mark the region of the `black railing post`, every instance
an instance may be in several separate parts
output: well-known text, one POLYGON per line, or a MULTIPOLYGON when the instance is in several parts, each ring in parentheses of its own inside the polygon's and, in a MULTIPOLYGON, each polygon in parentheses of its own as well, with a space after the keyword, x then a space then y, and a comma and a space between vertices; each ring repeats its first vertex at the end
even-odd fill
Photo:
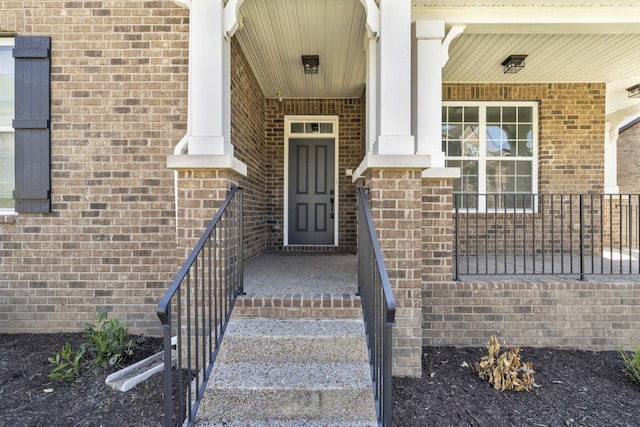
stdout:
POLYGON ((454 242, 455 245, 454 250, 454 259, 455 263, 454 272, 454 276, 453 280, 456 281, 459 279, 459 199, 460 195, 456 194, 453 194, 454 208, 454 223, 455 221, 454 242))
POLYGON ((385 349, 384 353, 383 362, 384 365, 383 370, 385 377, 383 380, 383 385, 384 389, 383 394, 385 397, 382 402, 383 408, 383 426, 392 427, 392 415, 393 413, 392 406, 393 401, 392 398, 392 332, 393 322, 387 322, 384 329, 383 348, 385 349))
MULTIPOLYGON (((164 350, 164 366, 163 370, 164 392, 165 397, 168 396, 172 396, 172 356, 171 335, 170 306, 168 306, 166 312, 163 312, 164 320, 161 327, 163 335, 164 345, 163 352, 164 350)), ((165 427, 172 427, 173 403, 172 399, 168 399, 164 398, 165 424, 164 422, 165 427)))
POLYGON ((239 198, 239 222, 239 248, 240 252, 239 259, 239 295, 245 295, 244 288, 244 244, 242 236, 244 236, 244 191, 241 191, 239 198))
POLYGON ((583 194, 580 194, 579 197, 579 241, 580 249, 579 247, 580 265, 580 280, 584 280, 584 231, 585 233, 584 226, 584 203, 583 194))

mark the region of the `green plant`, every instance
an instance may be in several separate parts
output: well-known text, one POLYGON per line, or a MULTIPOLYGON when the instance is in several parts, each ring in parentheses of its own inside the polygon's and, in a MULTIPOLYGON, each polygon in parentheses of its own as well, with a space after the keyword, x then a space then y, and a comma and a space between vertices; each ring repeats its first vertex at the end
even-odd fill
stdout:
POLYGON ((107 320, 107 311, 100 311, 95 325, 88 325, 83 331, 84 336, 88 343, 89 350, 95 355, 94 363, 106 368, 107 364, 116 365, 124 358, 133 354, 133 342, 129 337, 128 330, 121 325, 117 319, 113 319, 107 320))
POLYGON ((625 351, 621 348, 619 352, 625 366, 623 370, 633 381, 640 385, 640 344, 632 353, 631 356, 625 351))
POLYGON ((69 343, 68 342, 62 347, 60 352, 54 353, 54 357, 49 357, 48 360, 53 366, 49 378, 58 379, 65 381, 73 381, 78 375, 79 371, 80 361, 85 352, 85 345, 81 344, 77 352, 74 354, 69 343))

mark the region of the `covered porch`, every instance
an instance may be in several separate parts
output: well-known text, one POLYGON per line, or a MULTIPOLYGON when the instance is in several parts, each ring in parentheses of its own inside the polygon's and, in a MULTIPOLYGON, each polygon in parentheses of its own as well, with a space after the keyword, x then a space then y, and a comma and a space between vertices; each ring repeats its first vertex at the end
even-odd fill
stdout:
MULTIPOLYGON (((453 243, 453 191, 465 179, 478 192, 491 162, 520 161, 526 163, 525 173, 504 173, 502 183, 525 177, 529 191, 617 192, 615 177, 615 140, 619 126, 640 113, 640 106, 625 91, 638 76, 633 66, 640 29, 632 19, 634 6, 571 5, 569 14, 558 14, 551 3, 536 10, 507 2, 504 8, 448 7, 448 1, 436 2, 431 6, 408 0, 302 2, 204 1, 183 2, 190 7, 189 120, 185 136, 167 158, 167 166, 176 171, 176 224, 179 246, 187 251, 230 185, 240 185, 246 189, 245 256, 248 261, 267 252, 314 251, 356 252, 356 186, 366 186, 398 307, 394 341, 394 371, 399 375, 420 375, 420 348, 429 332, 430 289, 451 284, 453 243), (295 151, 297 140, 330 139, 327 150, 336 149, 327 162, 334 165, 323 192, 321 224, 333 224, 333 239, 317 244, 292 239, 292 219, 307 211, 291 192, 301 180, 292 159, 307 159, 301 154, 315 145, 295 151), (477 135, 477 141, 457 140, 443 145, 443 100, 449 101, 445 126, 459 126, 462 135, 477 135), (473 130, 481 125, 498 127, 509 139, 491 152, 484 133, 473 130), (503 72, 502 60, 515 53, 527 53, 526 67, 518 74, 503 72), (464 160, 476 161, 475 154, 482 152, 484 175, 460 172, 464 160), (470 103, 482 103, 474 121, 458 120, 458 114, 470 103), (301 56, 318 55, 317 74, 305 72, 301 56), (524 107, 532 114, 512 124, 505 111, 524 107), (476 148, 466 159, 452 159, 466 141, 476 148), (582 55, 574 61, 567 61, 562 49, 568 43, 582 55), (511 142, 510 131, 525 123, 538 136, 523 132, 511 142), (328 123, 334 126, 324 134, 322 128, 328 123), (497 110, 499 119, 486 121, 497 110), (611 54, 626 49, 628 56, 611 54)), ((271 302, 265 295, 246 298, 244 308, 288 303, 286 295, 307 295, 302 287, 271 302)), ((356 307, 350 297, 346 304, 356 307)))

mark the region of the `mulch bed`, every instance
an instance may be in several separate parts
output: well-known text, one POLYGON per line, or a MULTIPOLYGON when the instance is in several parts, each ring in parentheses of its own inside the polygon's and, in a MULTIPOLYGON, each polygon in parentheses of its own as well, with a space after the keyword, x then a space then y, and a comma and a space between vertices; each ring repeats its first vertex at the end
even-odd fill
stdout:
MULTIPOLYGON (((154 375, 128 392, 114 390, 105 384, 106 377, 119 368, 111 367, 105 369, 85 364, 80 376, 72 382, 65 382, 48 378, 52 366, 47 360, 67 342, 71 343, 74 353, 83 341, 82 334, 61 333, 57 334, 0 334, 0 412, 0 426, 101 426, 105 427, 138 426, 161 426, 164 418, 163 382, 161 374, 154 375), (46 393, 47 388, 54 390, 46 393)), ((124 361, 125 366, 162 351, 162 339, 135 335, 135 354, 128 360, 124 361)))
POLYGON ((533 362, 536 386, 529 391, 497 391, 486 381, 479 378, 470 368, 486 353, 486 349, 473 348, 429 347, 423 350, 423 377, 419 379, 395 378, 393 386, 394 406, 394 426, 595 426, 640 426, 640 387, 629 379, 623 372, 623 362, 616 351, 598 352, 536 348, 523 348, 520 353, 521 362, 533 362))
MULTIPOLYGON (((394 378, 394 426, 640 426, 640 388, 622 373, 622 361, 617 352, 593 352, 524 348, 521 352, 522 362, 531 361, 536 372, 535 379, 537 386, 528 392, 497 391, 487 382, 479 379, 470 368, 485 352, 481 348, 429 347, 424 349, 423 377, 419 379, 394 378)), ((69 383, 49 379, 50 365, 47 359, 69 341, 75 350, 83 340, 81 334, 0 334, 0 426, 161 426, 163 422, 163 378, 159 373, 127 392, 114 391, 104 383, 105 377, 116 369, 85 369, 79 378, 69 383)), ((161 351, 163 343, 159 338, 133 337, 137 344, 135 353, 129 364, 161 351)))

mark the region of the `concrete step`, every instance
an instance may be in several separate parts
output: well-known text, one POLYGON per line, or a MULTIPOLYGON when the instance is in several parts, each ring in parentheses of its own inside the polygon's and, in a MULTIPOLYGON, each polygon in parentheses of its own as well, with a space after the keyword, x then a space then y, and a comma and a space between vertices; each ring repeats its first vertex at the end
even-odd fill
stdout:
POLYGON ((328 362, 333 361, 356 362, 368 362, 363 320, 347 319, 332 320, 320 319, 301 319, 297 320, 285 319, 237 318, 230 322, 224 335, 224 347, 218 355, 217 362, 282 361, 284 357, 289 361, 307 361, 328 362))
POLYGON ((358 363, 252 362, 250 363, 231 363, 221 364, 209 380, 209 384, 198 414, 199 419, 207 419, 223 422, 234 419, 251 420, 290 420, 298 418, 321 420, 361 419, 376 413, 373 405, 372 388, 367 364, 358 363))
POLYGON ((363 325, 363 320, 341 319, 337 320, 297 319, 258 319, 232 318, 228 326, 196 418, 196 426, 283 426, 377 426, 377 421, 363 325))
POLYGON ((379 425, 369 420, 359 420, 355 419, 349 420, 335 420, 331 421, 323 420, 298 419, 294 420, 230 420, 223 423, 215 423, 204 420, 195 422, 193 426, 204 427, 375 427, 379 425))

